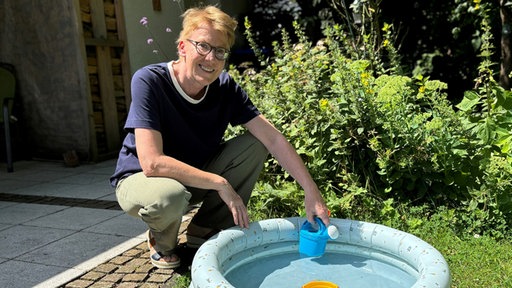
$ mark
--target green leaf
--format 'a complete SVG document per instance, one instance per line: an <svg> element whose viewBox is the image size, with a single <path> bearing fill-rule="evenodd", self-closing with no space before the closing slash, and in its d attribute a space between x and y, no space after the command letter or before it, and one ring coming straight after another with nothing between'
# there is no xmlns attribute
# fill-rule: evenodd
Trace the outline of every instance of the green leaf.
<svg viewBox="0 0 512 288"><path fill-rule="evenodd" d="M476 92L472 91L466 91L463 99L456 107L465 112L471 111L472 110L474 106L478 104L480 100L480 97Z"/></svg>

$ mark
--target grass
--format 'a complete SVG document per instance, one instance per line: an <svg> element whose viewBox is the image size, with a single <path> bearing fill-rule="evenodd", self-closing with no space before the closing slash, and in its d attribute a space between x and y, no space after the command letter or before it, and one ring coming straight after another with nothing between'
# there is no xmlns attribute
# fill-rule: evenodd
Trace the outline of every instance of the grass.
<svg viewBox="0 0 512 288"><path fill-rule="evenodd" d="M425 226L418 231L416 235L436 248L445 258L449 265L452 277L452 288L479 287L512 287L512 245L510 240L504 240L498 241L486 236L478 237L469 237L465 239L461 239L454 233L450 229L444 228L437 223L427 222Z"/></svg>
<svg viewBox="0 0 512 288"><path fill-rule="evenodd" d="M165 288L169 287L176 288L187 288L190 286L191 282L190 273L186 273L188 274L178 276L178 277L172 279L172 283L166 283Z"/></svg>

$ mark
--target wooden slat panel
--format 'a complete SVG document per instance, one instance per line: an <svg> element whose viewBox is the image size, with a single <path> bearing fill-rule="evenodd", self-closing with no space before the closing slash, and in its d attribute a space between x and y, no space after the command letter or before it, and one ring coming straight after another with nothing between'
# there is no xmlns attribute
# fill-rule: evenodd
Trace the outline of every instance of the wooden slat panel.
<svg viewBox="0 0 512 288"><path fill-rule="evenodd" d="M105 18L103 0L90 0L91 16L94 34L94 38L106 39L107 33Z"/></svg>
<svg viewBox="0 0 512 288"><path fill-rule="evenodd" d="M124 42L120 40L110 39L109 39L87 38L85 39L84 40L85 44L89 46L99 46L118 47L124 47Z"/></svg>
<svg viewBox="0 0 512 288"><path fill-rule="evenodd" d="M103 119L105 128L107 147L107 151L114 151L119 149L120 143L120 138L118 125L117 108L115 98L114 88L112 76L112 70L110 48L109 46L96 46L98 66L97 65L103 112ZM91 0L90 2L93 31L93 35L95 39L107 39L107 30L106 26L104 5L103 0Z"/></svg>
<svg viewBox="0 0 512 288"><path fill-rule="evenodd" d="M128 54L127 47L125 47L123 52L121 58L122 63L121 63L123 79L125 99L125 107L129 107L131 102L131 87L130 89L131 77L130 66ZM126 28L123 23L124 23L124 16L122 4L122 0L114 0L116 11L116 16L118 20L118 33L120 41L126 41L127 37L126 36ZM119 123L123 125L125 123Z"/></svg>
<svg viewBox="0 0 512 288"><path fill-rule="evenodd" d="M87 85L84 85L86 90L86 95L88 95L87 108L89 128L89 140L90 154L89 156L92 161L96 161L98 155L96 134L94 130L94 118L91 97L90 84L86 76L83 81L86 81ZM88 0L74 0L72 3L74 4L76 17L76 23L78 31L81 35L84 35L86 31L83 30L83 17L89 10ZM83 36L80 39L81 44L80 45L82 48L80 52L82 56L84 63L84 67L88 67L88 62L86 48L85 44L83 41Z"/></svg>

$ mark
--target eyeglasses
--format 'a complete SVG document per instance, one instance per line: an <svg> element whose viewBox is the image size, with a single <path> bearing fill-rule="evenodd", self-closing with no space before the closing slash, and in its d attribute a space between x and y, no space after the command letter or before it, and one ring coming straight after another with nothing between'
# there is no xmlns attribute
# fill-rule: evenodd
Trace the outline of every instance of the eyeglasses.
<svg viewBox="0 0 512 288"><path fill-rule="evenodd" d="M226 60L229 56L230 51L228 49L220 47L214 47L211 45L205 42L200 42L189 39L187 39L188 41L194 45L198 54L202 56L208 55L213 49L215 58L221 61L222 61Z"/></svg>

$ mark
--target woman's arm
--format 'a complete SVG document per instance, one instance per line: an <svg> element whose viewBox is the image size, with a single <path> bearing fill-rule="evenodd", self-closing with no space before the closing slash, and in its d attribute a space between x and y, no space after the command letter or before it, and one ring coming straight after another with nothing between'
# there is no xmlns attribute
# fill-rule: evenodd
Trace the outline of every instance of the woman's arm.
<svg viewBox="0 0 512 288"><path fill-rule="evenodd" d="M317 216L322 220L325 225L329 225L329 219L328 210L323 198L316 184L312 178L304 163L294 148L282 134L263 116L259 115L244 125L256 138L260 140L279 163L301 186L305 192L305 205L307 217L311 224L315 222L313 217Z"/></svg>

